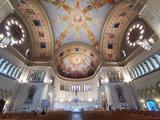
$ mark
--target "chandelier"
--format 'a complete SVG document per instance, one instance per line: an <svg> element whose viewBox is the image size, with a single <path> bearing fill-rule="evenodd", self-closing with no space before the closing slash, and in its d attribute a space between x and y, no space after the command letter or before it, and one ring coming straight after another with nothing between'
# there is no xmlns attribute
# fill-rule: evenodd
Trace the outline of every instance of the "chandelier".
<svg viewBox="0 0 160 120"><path fill-rule="evenodd" d="M133 24L132 24L127 31L126 35L126 39L127 43L130 47L134 47L137 46L137 45L146 50L151 50L152 46L155 42L155 41L152 37L148 39L145 38L146 31L145 26L142 22L137 22Z"/></svg>
<svg viewBox="0 0 160 120"><path fill-rule="evenodd" d="M22 44L25 41L26 37L26 32L23 25L17 18L10 17L8 18L7 18L4 24L4 32L0 33L0 48L5 48L9 46L18 45Z"/></svg>

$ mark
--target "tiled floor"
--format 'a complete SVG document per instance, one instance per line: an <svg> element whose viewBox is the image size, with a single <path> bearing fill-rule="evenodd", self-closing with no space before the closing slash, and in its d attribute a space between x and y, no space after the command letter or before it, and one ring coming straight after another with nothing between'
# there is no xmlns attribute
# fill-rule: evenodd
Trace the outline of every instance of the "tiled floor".
<svg viewBox="0 0 160 120"><path fill-rule="evenodd" d="M81 115L81 113L79 112L73 112L72 115L72 120L82 120Z"/></svg>

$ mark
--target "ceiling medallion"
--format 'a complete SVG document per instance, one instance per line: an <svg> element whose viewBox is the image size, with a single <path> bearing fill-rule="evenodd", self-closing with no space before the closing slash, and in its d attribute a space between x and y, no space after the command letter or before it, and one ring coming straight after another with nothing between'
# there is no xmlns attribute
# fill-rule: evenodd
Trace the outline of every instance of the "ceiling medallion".
<svg viewBox="0 0 160 120"><path fill-rule="evenodd" d="M26 39L26 32L22 23L16 18L8 18L5 23L5 31L6 37L10 38L10 44L13 45L22 44Z"/></svg>
<svg viewBox="0 0 160 120"><path fill-rule="evenodd" d="M134 47L138 44L140 43L140 40L141 42L144 38L145 34L145 27L143 23L141 22L137 22L133 24L132 24L127 31L126 36L126 38L125 38L127 42L128 45L132 47Z"/></svg>
<svg viewBox="0 0 160 120"><path fill-rule="evenodd" d="M76 29L80 29L81 25L82 25L86 22L87 18L84 16L83 12L79 11L80 10L75 9L75 11L72 11L70 15L70 23L71 21L70 25L71 23L73 27L74 25L79 28Z"/></svg>

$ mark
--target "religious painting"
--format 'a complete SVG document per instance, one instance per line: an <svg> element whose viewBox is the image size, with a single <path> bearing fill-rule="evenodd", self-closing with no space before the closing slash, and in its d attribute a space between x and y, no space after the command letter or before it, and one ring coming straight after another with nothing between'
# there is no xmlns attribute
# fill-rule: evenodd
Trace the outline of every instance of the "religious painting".
<svg viewBox="0 0 160 120"><path fill-rule="evenodd" d="M53 64L57 66L56 67L58 75L59 75L64 78L74 78L69 80L77 79L80 79L90 77L94 74L100 63L100 58L96 50L89 47L88 45L80 43L74 43L67 45L58 51L53 59Z"/></svg>
<svg viewBox="0 0 160 120"><path fill-rule="evenodd" d="M93 64L91 59L87 56L82 54L73 54L69 55L62 60L60 65L58 66L58 70L59 74L66 77L75 78L82 78L90 76L94 74L95 68L94 64Z"/></svg>
<svg viewBox="0 0 160 120"><path fill-rule="evenodd" d="M122 86L118 85L115 87L118 97L120 103L121 102L126 102L126 100L125 100Z"/></svg>
<svg viewBox="0 0 160 120"><path fill-rule="evenodd" d="M72 42L80 42L85 43L93 47L98 50L100 37L102 28L106 18L107 13L111 7L114 2L114 0L42 0L43 5L47 12L52 24L53 30L57 29L54 32L54 36L56 40L56 49L61 47L63 45Z"/></svg>
<svg viewBox="0 0 160 120"><path fill-rule="evenodd" d="M36 86L32 85L29 89L28 91L28 95L26 100L25 103L28 104L29 104L33 102L33 98L35 94L36 90Z"/></svg>

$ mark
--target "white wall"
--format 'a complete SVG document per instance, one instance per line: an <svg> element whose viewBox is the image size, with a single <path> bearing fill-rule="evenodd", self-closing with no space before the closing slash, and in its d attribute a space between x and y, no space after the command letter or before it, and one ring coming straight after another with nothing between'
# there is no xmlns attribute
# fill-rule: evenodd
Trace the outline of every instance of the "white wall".
<svg viewBox="0 0 160 120"><path fill-rule="evenodd" d="M96 100L97 100L97 90L98 84L97 79L96 77L90 80L84 81L80 81L79 83L77 79L77 81L66 81L61 79L57 77L55 79L55 86L54 84L55 90L55 97L56 95L55 100L56 102L65 101L69 101L78 96L81 101ZM84 92L78 92L76 97L75 92L72 92L60 90L60 86L61 84L64 85L69 85L67 86L76 85L81 85L79 86L87 85L91 85L93 88L93 90Z"/></svg>
<svg viewBox="0 0 160 120"><path fill-rule="evenodd" d="M52 77L50 76L54 75L52 68L53 67L43 66L28 66L24 64L24 63L12 54L5 49L0 49L0 56L7 60L13 64L15 65L23 68L23 72L19 80L17 81L3 75L0 75L0 89L8 90L12 91L12 96L11 96L7 99L7 103L4 108L7 112L11 107L13 111L20 111L24 109L24 108L28 108L31 110L36 109L41 107L41 101L48 98L48 90L53 95L54 90L53 92L51 85L49 88L49 83L51 83ZM31 70L42 70L46 71L46 75L44 79L44 83L28 83L27 79L28 75ZM25 104L24 102L26 99L28 95L28 93L29 87L33 85L34 84L37 88L35 95L33 99L33 103L31 104Z"/></svg>
<svg viewBox="0 0 160 120"><path fill-rule="evenodd" d="M0 23L6 18L9 13L10 15L11 11L12 13L14 9L12 5L9 0L0 0Z"/></svg>
<svg viewBox="0 0 160 120"><path fill-rule="evenodd" d="M145 21L146 19L146 21L158 35L160 38L160 30L159 32L160 24L160 6L159 8L160 1L158 0L148 0L147 4L146 4L139 14Z"/></svg>
<svg viewBox="0 0 160 120"><path fill-rule="evenodd" d="M2 57L9 61L10 62L18 66L22 66L23 68L24 64L24 63L12 54L11 53L6 50L8 49L4 49L0 48L0 55L1 59Z"/></svg>
<svg viewBox="0 0 160 120"><path fill-rule="evenodd" d="M12 91L12 95L14 94L14 90L15 91L19 80L17 81L13 79L8 77L1 74L0 75L0 89L6 90L8 91ZM24 68L26 65L21 61L9 52L8 53L7 49L1 49L0 47L0 58L4 58L4 59L9 61L11 63L22 68ZM8 97L7 99L9 99Z"/></svg>
<svg viewBox="0 0 160 120"><path fill-rule="evenodd" d="M16 80L14 80L3 75L0 75L0 89L4 89L14 91L16 84L17 84Z"/></svg>
<svg viewBox="0 0 160 120"><path fill-rule="evenodd" d="M14 100L14 104L12 110L13 111L23 111L26 107L27 111L35 110L39 108L41 108L41 104L43 99L47 99L47 94L46 94L48 89L48 85L47 84L39 83L24 83L22 84L21 84L19 88L17 94L15 102ZM33 102L29 104L26 104L25 101L27 99L28 95L29 88L33 85L37 86L36 87L36 91L33 98Z"/></svg>
<svg viewBox="0 0 160 120"><path fill-rule="evenodd" d="M112 105L114 109L122 109L121 105L127 105L128 108L130 105L131 105L135 107L136 109L137 105L136 107L136 102L132 91L130 85L127 83L122 82L120 83L107 83L102 86L103 88L104 86L104 91L103 91L102 90L100 94L103 95L107 98L107 103L108 105ZM119 101L119 99L116 89L117 84L118 86L119 84L122 88L123 94L125 99L125 103L124 101L123 103ZM103 92L104 93L102 94L102 93Z"/></svg>

